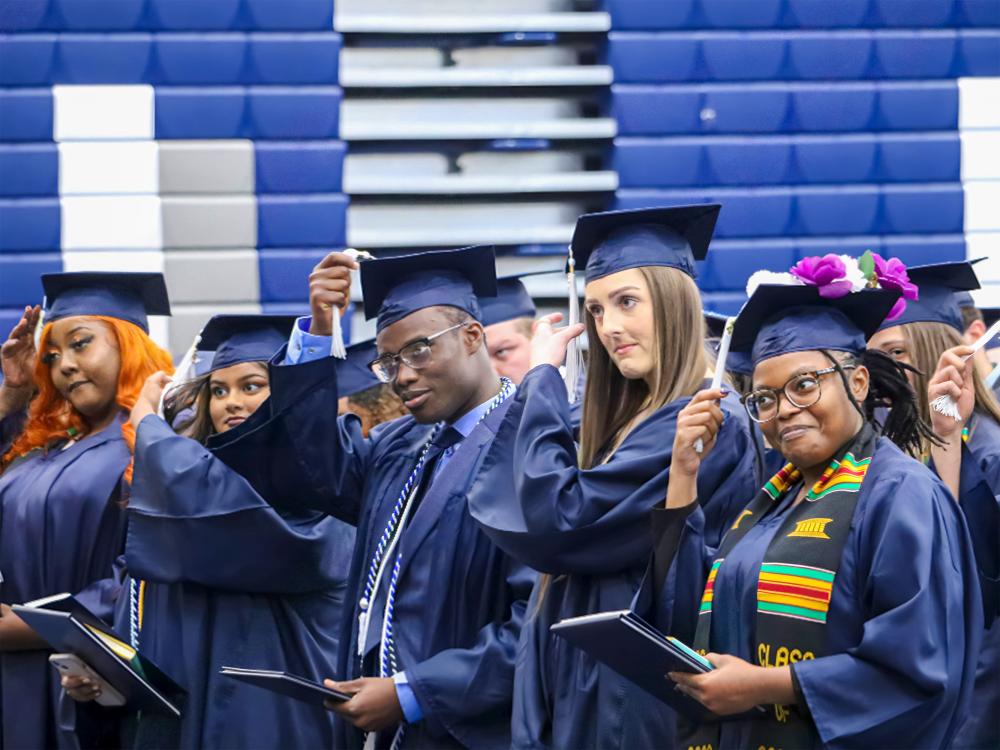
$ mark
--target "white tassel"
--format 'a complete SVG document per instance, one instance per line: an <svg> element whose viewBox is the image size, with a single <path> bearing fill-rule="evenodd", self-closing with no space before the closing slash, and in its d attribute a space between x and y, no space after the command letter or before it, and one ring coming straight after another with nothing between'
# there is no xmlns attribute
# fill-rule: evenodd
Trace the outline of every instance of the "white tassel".
<svg viewBox="0 0 1000 750"><path fill-rule="evenodd" d="M169 393L178 387L194 379L196 372L195 368L198 348L202 339L202 329L195 337L191 345L184 355L176 368L173 376L161 394L157 412L160 417L164 417L164 404Z"/></svg>
<svg viewBox="0 0 1000 750"><path fill-rule="evenodd" d="M579 381L583 374L583 360L580 345L580 338L576 337L569 342L567 349L566 361L564 373L564 381L566 385L569 402L574 404L578 398L577 394ZM570 247L567 266L568 302L568 316L567 325L572 326L580 323L580 310L579 301L575 278L575 260Z"/></svg>
<svg viewBox="0 0 1000 750"><path fill-rule="evenodd" d="M716 366L711 385L711 389L715 390L721 387L724 374L734 328L735 321L735 317L729 317L726 322L720 343L717 357ZM704 449L704 444L702 438L697 438L693 446L696 453L701 454Z"/></svg>
<svg viewBox="0 0 1000 750"><path fill-rule="evenodd" d="M39 350L41 341L42 333L45 323L45 317L46 303L44 299L39 314L39 318L33 333L33 341L36 352Z"/></svg>
<svg viewBox="0 0 1000 750"><path fill-rule="evenodd" d="M340 310L334 306L331 311L331 341L330 356L340 359L346 359L347 355L343 337ZM366 251L349 248L343 252L356 261L370 260L374 257Z"/></svg>
<svg viewBox="0 0 1000 750"><path fill-rule="evenodd" d="M930 404L931 408L939 413L950 417L959 422L963 421L957 404L953 398L949 395L945 394L933 400ZM973 344L971 354L963 358L963 362L966 361L981 349L1000 333L1000 320L998 320Z"/></svg>

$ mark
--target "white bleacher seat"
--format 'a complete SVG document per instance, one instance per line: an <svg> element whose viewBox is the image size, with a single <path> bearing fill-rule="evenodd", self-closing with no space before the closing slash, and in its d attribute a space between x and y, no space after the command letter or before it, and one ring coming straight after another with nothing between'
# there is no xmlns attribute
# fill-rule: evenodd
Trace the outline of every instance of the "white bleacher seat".
<svg viewBox="0 0 1000 750"><path fill-rule="evenodd" d="M609 86L613 79L613 72L608 66L590 66L541 67L535 68L478 68L452 67L437 69L346 69L341 72L341 85L346 88L406 88L429 87L550 87L581 86Z"/></svg>
<svg viewBox="0 0 1000 750"><path fill-rule="evenodd" d="M260 298L260 292L257 253L253 247L229 250L168 250L164 252L164 272L172 303L239 303Z"/></svg>
<svg viewBox="0 0 1000 750"><path fill-rule="evenodd" d="M424 203L408 205L367 205L355 203L349 208L348 225L348 244L355 247L368 248L391 247L452 247L475 244L568 244L577 218L586 208L583 204L568 202L549 202L527 203L505 202L501 203Z"/></svg>
<svg viewBox="0 0 1000 750"><path fill-rule="evenodd" d="M442 34L538 32L581 33L603 33L610 29L611 23L609 14L602 12L575 12L520 14L510 12L493 14L477 13L458 15L440 12L432 15L411 13L387 14L342 11L338 9L335 13L334 28L343 33Z"/></svg>

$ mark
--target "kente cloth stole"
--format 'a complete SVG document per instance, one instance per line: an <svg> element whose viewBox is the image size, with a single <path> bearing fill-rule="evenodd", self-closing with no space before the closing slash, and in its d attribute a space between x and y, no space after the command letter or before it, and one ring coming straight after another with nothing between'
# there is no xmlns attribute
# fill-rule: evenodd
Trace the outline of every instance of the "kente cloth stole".
<svg viewBox="0 0 1000 750"><path fill-rule="evenodd" d="M826 625L832 590L861 489L876 447L877 435L868 423L838 454L801 503L790 510L769 545L761 565L757 586L755 664L765 667L779 667L826 654ZM755 524L800 484L801 474L789 463L765 484L751 504L739 515L724 538L710 571L699 610L694 647L703 654L710 650L714 583L727 555ZM753 722L749 747L779 750L795 750L814 746L818 738L812 721L794 706L770 705L762 718ZM719 724L695 725L681 721L681 748L716 750L720 731Z"/></svg>

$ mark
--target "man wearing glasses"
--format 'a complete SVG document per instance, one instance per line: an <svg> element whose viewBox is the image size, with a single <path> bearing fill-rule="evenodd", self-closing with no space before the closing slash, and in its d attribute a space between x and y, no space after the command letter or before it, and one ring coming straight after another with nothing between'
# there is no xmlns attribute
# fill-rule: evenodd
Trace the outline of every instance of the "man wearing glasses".
<svg viewBox="0 0 1000 750"><path fill-rule="evenodd" d="M337 747L508 747L514 663L519 632L535 574L506 556L481 533L466 508L468 494L512 492L510 462L482 462L512 401L514 383L494 373L485 341L478 298L496 295L495 259L491 246L417 254L361 263L361 278L366 318L377 317L377 356L370 364L371 372L394 389L412 415L378 426L366 440L358 419L350 414L337 418L337 359L320 355L330 351L331 309L347 307L354 260L343 253L330 253L310 275L311 318L298 321L281 366L271 365L271 399L260 417L222 450L223 461L248 464L246 477L266 496L298 497L306 507L320 509L359 527L344 611L350 616L341 633L334 688L353 696L346 702L327 705L343 719Z"/></svg>

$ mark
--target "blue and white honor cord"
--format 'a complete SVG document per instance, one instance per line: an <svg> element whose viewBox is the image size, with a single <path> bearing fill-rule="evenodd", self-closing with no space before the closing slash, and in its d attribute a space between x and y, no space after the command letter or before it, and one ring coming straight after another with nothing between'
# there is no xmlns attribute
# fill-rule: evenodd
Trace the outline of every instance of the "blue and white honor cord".
<svg viewBox="0 0 1000 750"><path fill-rule="evenodd" d="M130 644L132 648L138 650L139 646L139 599L140 595L138 582L130 577L129 584L129 634Z"/></svg>
<svg viewBox="0 0 1000 750"><path fill-rule="evenodd" d="M399 672L393 636L393 615L395 596L401 565L398 544L410 513L430 447L444 425L438 424L421 450L418 461L401 490L389 519L370 562L364 593L359 602L358 656L362 659L365 653L372 606L386 571L388 560L394 560L386 595L386 600L381 632L379 659L379 677L391 677ZM501 378L501 388L478 421L482 422L516 390L509 378ZM402 745L405 724L398 727L390 749L397 750ZM374 747L375 735L374 731L366 737L366 747Z"/></svg>

